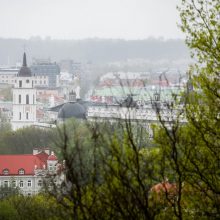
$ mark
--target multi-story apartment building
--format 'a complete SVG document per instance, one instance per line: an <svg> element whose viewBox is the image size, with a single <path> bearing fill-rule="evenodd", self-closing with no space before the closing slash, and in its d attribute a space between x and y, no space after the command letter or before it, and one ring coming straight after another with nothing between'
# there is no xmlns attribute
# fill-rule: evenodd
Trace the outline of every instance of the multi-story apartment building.
<svg viewBox="0 0 220 220"><path fill-rule="evenodd" d="M35 59L34 62L30 68L31 68L31 72L34 73L32 74L38 77L42 77L47 76L48 78L48 86L51 87L58 87L59 85L60 68L59 68L58 64L50 62L50 60L43 60Z"/></svg>

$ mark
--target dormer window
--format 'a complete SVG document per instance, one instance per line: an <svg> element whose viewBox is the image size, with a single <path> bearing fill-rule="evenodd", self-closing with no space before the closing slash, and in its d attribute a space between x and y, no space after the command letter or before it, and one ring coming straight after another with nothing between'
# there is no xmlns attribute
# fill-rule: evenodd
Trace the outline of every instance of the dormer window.
<svg viewBox="0 0 220 220"><path fill-rule="evenodd" d="M4 169L3 171L3 175L8 175L9 174L9 170L8 169Z"/></svg>
<svg viewBox="0 0 220 220"><path fill-rule="evenodd" d="M23 169L19 169L18 172L19 175L24 175L25 174L25 170Z"/></svg>

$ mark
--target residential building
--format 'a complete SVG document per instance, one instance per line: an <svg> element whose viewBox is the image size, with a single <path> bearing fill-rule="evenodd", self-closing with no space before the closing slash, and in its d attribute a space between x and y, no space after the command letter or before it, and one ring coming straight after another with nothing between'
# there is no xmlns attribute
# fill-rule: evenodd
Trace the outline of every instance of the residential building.
<svg viewBox="0 0 220 220"><path fill-rule="evenodd" d="M0 84L6 84L13 85L13 87L16 83L16 78L19 71L19 69L17 68L0 68ZM34 83L34 87L48 87L48 76L36 75L35 77L33 74Z"/></svg>
<svg viewBox="0 0 220 220"><path fill-rule="evenodd" d="M18 68L0 68L0 83L14 85L15 81L15 77L16 77L19 70Z"/></svg>
<svg viewBox="0 0 220 220"><path fill-rule="evenodd" d="M33 74L34 75L39 77L43 77L47 76L48 78L48 86L54 88L59 86L60 67L55 63L53 63L49 60L43 60L35 59L34 62L31 67L30 67Z"/></svg>
<svg viewBox="0 0 220 220"><path fill-rule="evenodd" d="M10 155L0 155L0 186L5 187L9 187L18 188L21 193L25 195L33 195L38 193L42 190L43 186L44 179L50 175L59 173L58 177L61 177L61 173L57 172L61 170L61 166L58 162L56 155L48 149L34 149L32 154Z"/></svg>

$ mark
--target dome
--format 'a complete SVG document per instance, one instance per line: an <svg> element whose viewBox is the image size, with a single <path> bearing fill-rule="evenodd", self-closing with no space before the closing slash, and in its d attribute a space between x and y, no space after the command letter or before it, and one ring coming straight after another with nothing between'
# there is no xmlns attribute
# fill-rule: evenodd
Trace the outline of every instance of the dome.
<svg viewBox="0 0 220 220"><path fill-rule="evenodd" d="M23 58L23 64L18 73L18 76L24 77L28 77L32 76L30 68L27 67L26 57L26 53L24 53Z"/></svg>
<svg viewBox="0 0 220 220"><path fill-rule="evenodd" d="M69 102L71 103L67 103L63 105L63 106L58 113L58 119L66 119L74 117L75 118L81 119L85 119L86 117L85 118L86 114L86 111L84 107L80 104L76 102Z"/></svg>

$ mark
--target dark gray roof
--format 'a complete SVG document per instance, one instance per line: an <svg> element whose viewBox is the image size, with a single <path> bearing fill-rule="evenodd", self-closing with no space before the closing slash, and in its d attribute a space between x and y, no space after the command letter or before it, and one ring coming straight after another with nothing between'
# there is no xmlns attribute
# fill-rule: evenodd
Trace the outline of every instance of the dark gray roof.
<svg viewBox="0 0 220 220"><path fill-rule="evenodd" d="M85 119L86 117L86 111L84 107L80 104L76 102L68 102L70 103L65 103L59 111L58 114L58 119L66 119L74 117L75 118L81 119Z"/></svg>
<svg viewBox="0 0 220 220"><path fill-rule="evenodd" d="M24 77L28 77L32 76L30 68L27 67L26 57L26 53L24 53L23 58L23 64L18 73L18 76Z"/></svg>

